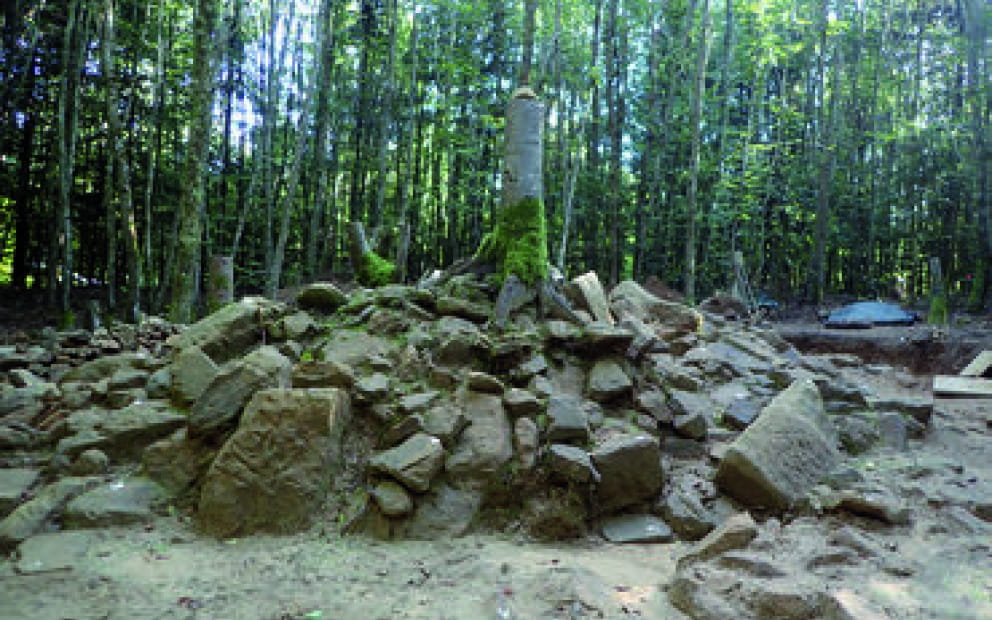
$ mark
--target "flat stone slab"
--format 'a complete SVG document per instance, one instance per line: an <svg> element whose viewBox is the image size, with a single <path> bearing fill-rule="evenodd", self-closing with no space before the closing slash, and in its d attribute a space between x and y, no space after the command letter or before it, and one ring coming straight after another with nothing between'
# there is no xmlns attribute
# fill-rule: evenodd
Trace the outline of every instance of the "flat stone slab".
<svg viewBox="0 0 992 620"><path fill-rule="evenodd" d="M39 471L31 469L0 469L0 518L5 517L19 504L25 492L27 492L39 477Z"/></svg>
<svg viewBox="0 0 992 620"><path fill-rule="evenodd" d="M787 509L799 503L825 473L832 470L842 458L837 449L833 428L826 416L818 389L810 380L799 380L774 398L755 421L728 447L716 473L715 482L726 493L749 506L759 506L779 511Z"/></svg>
<svg viewBox="0 0 992 620"><path fill-rule="evenodd" d="M15 546L30 537L40 532L51 518L71 499L96 485L99 479L94 477L66 477L44 487L32 499L17 507L13 512L0 522L0 549L6 549Z"/></svg>
<svg viewBox="0 0 992 620"><path fill-rule="evenodd" d="M443 462L443 449L441 441L437 438L423 433L417 433L398 446L373 456L368 465L373 469L391 476L413 491L422 492L429 490L431 480L441 469Z"/></svg>
<svg viewBox="0 0 992 620"><path fill-rule="evenodd" d="M584 442L588 440L589 434L588 416L579 400L569 397L562 397L552 396L547 411L548 422L547 435L547 440L553 442L564 442L573 441Z"/></svg>
<svg viewBox="0 0 992 620"><path fill-rule="evenodd" d="M15 569L18 573L28 575L72 570L85 559L92 540L92 534L85 532L76 531L72 532L59 532L42 534L31 537L21 543L18 548L20 558L15 565Z"/></svg>
<svg viewBox="0 0 992 620"><path fill-rule="evenodd" d="M154 507L166 499L166 492L156 483L144 478L130 478L125 480L116 481L83 494L69 502L63 515L63 523L70 528L91 528L140 523L152 518Z"/></svg>
<svg viewBox="0 0 992 620"><path fill-rule="evenodd" d="M642 514L632 514L630 515L622 515L604 521L602 528L604 537L611 542L620 543L659 543L670 542L673 538L673 533L670 527L662 520L652 515Z"/></svg>

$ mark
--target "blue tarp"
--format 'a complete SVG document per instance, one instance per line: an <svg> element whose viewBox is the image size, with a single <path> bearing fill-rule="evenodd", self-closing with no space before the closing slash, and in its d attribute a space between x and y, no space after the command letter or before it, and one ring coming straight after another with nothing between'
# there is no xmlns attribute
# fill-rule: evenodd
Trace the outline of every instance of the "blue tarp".
<svg viewBox="0 0 992 620"><path fill-rule="evenodd" d="M921 318L917 313L905 310L896 304L881 302L857 302L842 307L830 313L824 322L825 327L836 328L869 328L876 325L911 325Z"/></svg>

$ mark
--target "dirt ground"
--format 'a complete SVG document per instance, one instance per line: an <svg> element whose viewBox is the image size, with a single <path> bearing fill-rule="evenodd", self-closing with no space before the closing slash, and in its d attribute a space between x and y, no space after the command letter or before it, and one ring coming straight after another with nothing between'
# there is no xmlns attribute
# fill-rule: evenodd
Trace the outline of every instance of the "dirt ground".
<svg viewBox="0 0 992 620"><path fill-rule="evenodd" d="M221 541L199 537L181 515L164 516L144 527L83 531L60 548L68 558L52 557L50 570L21 566L16 556L0 560L0 619L143 619L172 618L253 619L435 619L644 618L661 620L686 618L669 604L664 589L686 544L614 545L595 538L560 544L539 544L511 535L477 535L436 542L386 542L337 535L334 523L305 534L286 537L259 536ZM817 573L823 591L852 590L878 613L870 618L962 620L992 619L992 526L961 507L992 500L992 400L940 400L929 432L903 452L875 450L850 461L869 481L896 494L911 509L911 524L898 526L840 513L793 515L763 523L762 532L773 556L788 557L846 527L855 528L877 547L877 552ZM879 394L929 395L930 376L883 370L868 365L846 368L844 374ZM504 604L511 605L514 615L500 615Z"/></svg>

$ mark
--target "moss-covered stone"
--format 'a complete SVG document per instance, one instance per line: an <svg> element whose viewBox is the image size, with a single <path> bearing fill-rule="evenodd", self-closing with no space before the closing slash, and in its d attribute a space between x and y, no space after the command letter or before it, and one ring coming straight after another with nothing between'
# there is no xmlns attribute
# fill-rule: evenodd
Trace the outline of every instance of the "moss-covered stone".
<svg viewBox="0 0 992 620"><path fill-rule="evenodd" d="M547 234L543 202L535 198L526 198L512 205L504 206L500 219L494 231L484 238L476 254L477 259L496 264L502 264L502 281L513 273L526 284L532 285L547 278L548 269Z"/></svg>
<svg viewBox="0 0 992 620"><path fill-rule="evenodd" d="M395 276L396 268L395 264L381 257L374 252L370 251L362 255L361 264L357 275L360 283L366 286L370 286L375 287L387 285L393 281Z"/></svg>

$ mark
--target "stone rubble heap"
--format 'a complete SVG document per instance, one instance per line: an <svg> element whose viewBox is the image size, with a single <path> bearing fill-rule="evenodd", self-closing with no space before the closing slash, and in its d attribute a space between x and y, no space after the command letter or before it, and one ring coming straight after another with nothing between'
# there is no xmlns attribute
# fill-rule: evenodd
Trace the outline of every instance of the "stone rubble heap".
<svg viewBox="0 0 992 620"><path fill-rule="evenodd" d="M592 272L574 279L565 290L582 324L560 318L539 319L532 305L519 309L502 329L487 327L496 292L475 276L459 276L428 289L395 285L346 295L330 283L316 283L300 291L294 306L248 297L180 330L160 321L101 332L48 333L46 343L0 347L0 368L6 376L0 395L0 547L10 549L53 527L82 528L141 522L172 504L193 517L200 530L218 537L303 530L316 524L386 538L442 538L478 529L520 531L541 539L573 538L595 532L617 543L702 539L669 592L677 606L720 617L727 600L706 600L707 573L735 563L759 573L767 568L742 550L757 536L747 511L767 517L838 509L899 525L910 518L905 505L846 464L848 459L880 446L902 452L925 433L934 409L931 400L882 399L843 378L840 368L861 362L846 355L804 356L770 330L731 321L652 295L633 281L622 282L607 293Z"/></svg>

